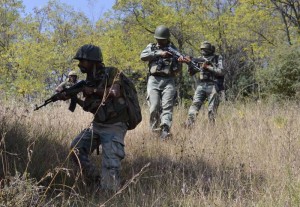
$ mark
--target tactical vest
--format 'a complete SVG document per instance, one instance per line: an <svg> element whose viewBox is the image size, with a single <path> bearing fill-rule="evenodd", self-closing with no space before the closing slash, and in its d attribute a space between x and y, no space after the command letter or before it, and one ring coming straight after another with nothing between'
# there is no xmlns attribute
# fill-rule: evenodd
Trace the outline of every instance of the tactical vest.
<svg viewBox="0 0 300 207"><path fill-rule="evenodd" d="M195 74L195 79L196 77L197 81L204 82L212 82L216 81L216 77L217 78L215 74L207 70L201 70L200 72ZM218 64L218 55L214 55L207 58L207 59L211 62L216 65ZM201 68L201 65L200 66Z"/></svg>
<svg viewBox="0 0 300 207"><path fill-rule="evenodd" d="M180 68L178 68L177 60L172 57L165 58L161 57L158 57L151 61L150 61L148 66L150 75L159 76L174 76L176 71ZM157 45L153 43L151 49L153 51L163 51L161 48L157 47Z"/></svg>
<svg viewBox="0 0 300 207"><path fill-rule="evenodd" d="M109 124L119 122L127 122L128 118L126 108L126 104L125 100L123 96L117 98L113 97L106 98L103 103L102 97L95 94L93 94L85 98L84 102L83 109L92 113L95 115L94 120L96 122ZM115 77L117 69L115 68L103 68L99 74L92 80L87 81L93 82L94 80L94 84L97 89L104 89L109 90L108 89L115 81L119 81Z"/></svg>

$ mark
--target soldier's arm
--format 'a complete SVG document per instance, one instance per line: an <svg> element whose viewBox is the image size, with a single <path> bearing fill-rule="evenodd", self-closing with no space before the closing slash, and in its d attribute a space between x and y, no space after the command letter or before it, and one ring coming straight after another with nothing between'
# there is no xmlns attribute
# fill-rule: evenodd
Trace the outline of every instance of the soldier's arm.
<svg viewBox="0 0 300 207"><path fill-rule="evenodd" d="M141 60L144 61L150 61L155 59L159 57L160 55L161 57L162 50L152 50L152 48L153 44L149 44L142 52L140 56Z"/></svg>
<svg viewBox="0 0 300 207"><path fill-rule="evenodd" d="M221 55L219 55L218 62L218 64L217 65L213 64L209 65L206 67L207 69L208 70L216 75L221 76L225 75L225 72L223 66L223 59Z"/></svg>
<svg viewBox="0 0 300 207"><path fill-rule="evenodd" d="M62 91L65 87L66 82L62 82L62 83L58 85L55 89L55 92L59 92L58 93Z"/></svg>

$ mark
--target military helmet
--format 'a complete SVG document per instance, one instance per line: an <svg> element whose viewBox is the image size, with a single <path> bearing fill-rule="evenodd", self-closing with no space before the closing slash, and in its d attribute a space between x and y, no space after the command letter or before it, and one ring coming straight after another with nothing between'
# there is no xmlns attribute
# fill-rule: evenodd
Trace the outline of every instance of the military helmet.
<svg viewBox="0 0 300 207"><path fill-rule="evenodd" d="M70 71L68 74L68 76L77 76L77 75L76 71Z"/></svg>
<svg viewBox="0 0 300 207"><path fill-rule="evenodd" d="M169 39L170 37L170 33L169 28L165 27L167 26L161 25L157 27L154 34L154 38L159 39Z"/></svg>
<svg viewBox="0 0 300 207"><path fill-rule="evenodd" d="M213 46L210 42L206 41L202 42L200 47L201 51L201 53L205 56L212 55L215 51L215 46Z"/></svg>
<svg viewBox="0 0 300 207"><path fill-rule="evenodd" d="M76 54L73 59L82 60L86 60L102 62L103 60L101 49L97 46L91 44L88 44L81 46L78 50Z"/></svg>
<svg viewBox="0 0 300 207"><path fill-rule="evenodd" d="M213 50L213 47L211 43L207 41L205 41L201 43L200 49L206 49Z"/></svg>

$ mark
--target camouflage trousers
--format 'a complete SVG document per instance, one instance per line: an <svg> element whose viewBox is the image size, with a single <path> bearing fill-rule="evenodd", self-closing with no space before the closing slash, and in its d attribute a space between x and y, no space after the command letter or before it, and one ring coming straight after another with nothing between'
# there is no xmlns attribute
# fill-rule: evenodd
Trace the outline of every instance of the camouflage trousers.
<svg viewBox="0 0 300 207"><path fill-rule="evenodd" d="M193 98L193 102L189 109L188 114L188 120L192 122L193 124L195 121L195 119L198 114L199 110L200 110L203 103L207 100L208 102L208 117L210 121L214 122L216 117L217 110L219 105L219 94L215 85L213 82L202 82L198 84Z"/></svg>
<svg viewBox="0 0 300 207"><path fill-rule="evenodd" d="M153 130L164 125L166 125L170 128L172 124L173 109L174 103L174 98L176 91L175 85L175 81L174 77L149 76L147 87L147 98L150 108L150 128Z"/></svg>
<svg viewBox="0 0 300 207"><path fill-rule="evenodd" d="M93 163L90 162L89 156L93 151L99 147L99 145L102 145L102 156L101 179L101 188L105 190L111 190L115 191L119 188L120 184L120 176L121 160L125 157L124 144L124 138L127 131L127 127L125 123L121 122L116 123L112 124L102 124L93 122L90 128L85 129L73 140L71 144L71 148L73 151L72 156L74 161L81 167L84 174L88 179L93 180L97 177L99 177L99 172Z"/></svg>

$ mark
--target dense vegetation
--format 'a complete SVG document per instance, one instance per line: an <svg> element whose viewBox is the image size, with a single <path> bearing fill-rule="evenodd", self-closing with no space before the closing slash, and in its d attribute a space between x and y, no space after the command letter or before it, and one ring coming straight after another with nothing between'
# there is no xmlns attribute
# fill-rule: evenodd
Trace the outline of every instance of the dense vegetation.
<svg viewBox="0 0 300 207"><path fill-rule="evenodd" d="M35 9L32 14L26 14L21 0L8 0L0 2L0 73L0 86L2 97L8 99L13 96L29 99L52 93L54 86L63 80L70 69L76 69L76 62L71 60L79 45L90 43L98 45L102 48L106 65L115 65L134 79L139 89L143 92L147 71L147 65L139 60L139 54L148 43L154 41L153 34L156 26L162 24L170 27L174 44L185 54L198 56L200 42L207 40L216 45L217 52L223 56L225 67L227 71L226 80L227 98L233 100L244 97L256 98L269 97L299 98L300 44L300 7L298 1L280 0L169 0L124 0L116 1L113 9L94 21L90 21L84 13L75 12L72 6L61 3L57 0L50 0L45 7ZM178 79L180 95L186 98L191 92L191 82L185 69L183 73Z"/></svg>

